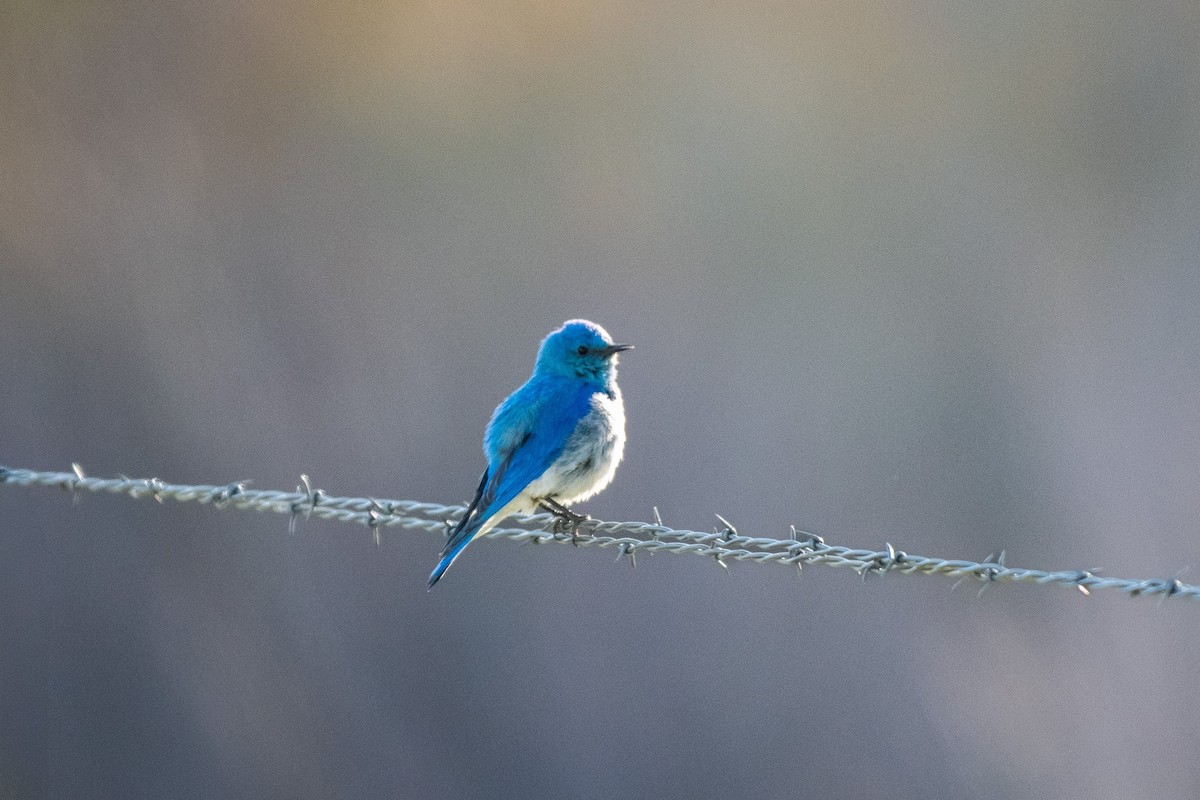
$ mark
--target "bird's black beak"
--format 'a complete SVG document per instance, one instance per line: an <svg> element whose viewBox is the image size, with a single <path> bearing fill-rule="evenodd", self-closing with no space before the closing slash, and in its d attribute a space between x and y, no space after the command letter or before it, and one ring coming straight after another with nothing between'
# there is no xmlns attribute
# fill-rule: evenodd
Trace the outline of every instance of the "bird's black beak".
<svg viewBox="0 0 1200 800"><path fill-rule="evenodd" d="M629 344L613 344L602 349L598 352L604 357L609 357L623 351L633 349L635 345Z"/></svg>

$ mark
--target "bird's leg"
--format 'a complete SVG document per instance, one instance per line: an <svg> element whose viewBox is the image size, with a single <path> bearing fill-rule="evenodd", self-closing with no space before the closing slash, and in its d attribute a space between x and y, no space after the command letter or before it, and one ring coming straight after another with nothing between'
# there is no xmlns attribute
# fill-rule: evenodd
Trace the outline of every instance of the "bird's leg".
<svg viewBox="0 0 1200 800"><path fill-rule="evenodd" d="M554 533L565 532L564 528L569 527L574 545L578 547L579 525L591 517L576 513L551 498L544 498L539 501L539 507L556 516L552 528Z"/></svg>
<svg viewBox="0 0 1200 800"><path fill-rule="evenodd" d="M586 515L576 513L551 498L543 498L539 503L540 507L560 519L572 524L577 525L591 518Z"/></svg>

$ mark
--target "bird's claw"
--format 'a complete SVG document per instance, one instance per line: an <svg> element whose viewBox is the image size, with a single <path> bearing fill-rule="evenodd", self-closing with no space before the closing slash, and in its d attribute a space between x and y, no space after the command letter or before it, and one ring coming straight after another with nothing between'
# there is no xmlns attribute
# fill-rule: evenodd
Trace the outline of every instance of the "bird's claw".
<svg viewBox="0 0 1200 800"><path fill-rule="evenodd" d="M540 506L555 517L550 529L554 534L570 533L572 544L578 546L580 534L579 527L582 523L591 519L589 515L577 513L554 501L543 501Z"/></svg>

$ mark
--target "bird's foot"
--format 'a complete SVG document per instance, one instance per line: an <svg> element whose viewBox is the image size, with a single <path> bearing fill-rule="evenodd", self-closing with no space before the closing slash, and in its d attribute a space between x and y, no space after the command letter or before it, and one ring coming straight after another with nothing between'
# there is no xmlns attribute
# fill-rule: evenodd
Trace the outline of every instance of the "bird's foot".
<svg viewBox="0 0 1200 800"><path fill-rule="evenodd" d="M578 546L580 524L591 519L590 516L574 512L554 500L544 499L540 504L541 508L552 514L555 518L551 526L551 532L556 534L570 532L572 544Z"/></svg>

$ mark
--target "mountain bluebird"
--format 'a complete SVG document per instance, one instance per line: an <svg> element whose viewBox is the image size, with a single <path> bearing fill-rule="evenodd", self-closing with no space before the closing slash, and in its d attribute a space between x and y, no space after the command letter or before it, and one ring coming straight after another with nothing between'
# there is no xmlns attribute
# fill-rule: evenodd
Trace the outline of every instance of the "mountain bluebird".
<svg viewBox="0 0 1200 800"><path fill-rule="evenodd" d="M466 546L512 513L534 513L540 508L576 524L583 519L565 506L591 497L609 484L622 457L625 441L625 418L621 394L616 383L618 354L633 346L615 343L603 328L587 320L571 320L547 336L541 344L533 372L528 381L496 408L485 432L483 447L487 465L472 503L442 549L442 557L428 580L431 589Z"/></svg>

